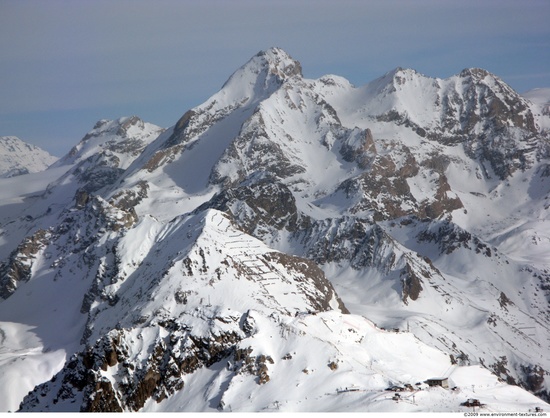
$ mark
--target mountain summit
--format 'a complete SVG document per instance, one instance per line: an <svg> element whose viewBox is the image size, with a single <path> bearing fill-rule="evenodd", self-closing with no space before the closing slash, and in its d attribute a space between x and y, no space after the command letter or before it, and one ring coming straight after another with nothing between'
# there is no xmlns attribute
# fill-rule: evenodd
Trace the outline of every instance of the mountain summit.
<svg viewBox="0 0 550 418"><path fill-rule="evenodd" d="M302 71L301 64L280 48L270 48L272 49L260 52L234 73L227 81L221 89L221 93L235 93L244 89L252 98L256 94L263 96L275 90L285 81L293 76L302 77ZM238 100L237 96L233 96L232 100ZM251 86L252 90L248 90Z"/></svg>
<svg viewBox="0 0 550 418"><path fill-rule="evenodd" d="M471 68L446 79L431 78L412 70L398 68L364 86L356 87L340 76L327 75L315 80L303 78L300 63L279 48L259 52L233 74L218 92L164 130L135 117L99 121L71 152L43 174L43 187L2 207L0 254L0 337L3 349L0 361L0 410L38 411L467 411L470 397L494 411L548 409L550 359L545 354L550 327L550 229L547 225L550 187L549 118L493 74Z"/></svg>
<svg viewBox="0 0 550 418"><path fill-rule="evenodd" d="M19 175L43 171L56 161L56 157L52 156L47 152L33 145L24 142L18 138L13 136L0 137L0 178L7 178Z"/></svg>

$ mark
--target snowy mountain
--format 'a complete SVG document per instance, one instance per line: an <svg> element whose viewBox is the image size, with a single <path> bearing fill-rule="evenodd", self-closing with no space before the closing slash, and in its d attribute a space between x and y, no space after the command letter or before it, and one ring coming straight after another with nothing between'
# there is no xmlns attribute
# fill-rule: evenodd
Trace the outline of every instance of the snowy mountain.
<svg viewBox="0 0 550 418"><path fill-rule="evenodd" d="M550 88L538 88L529 91L523 94L523 98L524 97L531 101L534 105L534 116L538 123L540 128L545 131L550 130L550 126L548 116L550 116Z"/></svg>
<svg viewBox="0 0 550 418"><path fill-rule="evenodd" d="M7 178L24 174L38 172L45 170L58 159L36 146L24 142L18 138L13 136L4 136L0 138L0 178Z"/></svg>
<svg viewBox="0 0 550 418"><path fill-rule="evenodd" d="M434 79L400 67L360 88L333 74L313 80L303 78L300 64L281 49L273 48L256 55L232 75L220 91L165 130L132 117L100 122L22 198L14 184L4 192L0 236L0 410L34 411L467 411L466 399L477 398L488 411L522 411L547 407L550 396L550 359L546 352L550 335L550 229L548 225L550 160L549 116L493 75L481 69L468 69L448 79ZM448 382L453 390L425 383L436 376Z"/></svg>

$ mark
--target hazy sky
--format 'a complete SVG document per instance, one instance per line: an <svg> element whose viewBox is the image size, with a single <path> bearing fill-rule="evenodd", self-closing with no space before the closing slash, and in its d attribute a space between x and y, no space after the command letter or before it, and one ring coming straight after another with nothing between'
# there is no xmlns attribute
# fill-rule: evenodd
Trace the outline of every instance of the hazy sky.
<svg viewBox="0 0 550 418"><path fill-rule="evenodd" d="M0 135L15 135L58 156L63 155L85 135L99 119L136 115L147 121L166 127L173 125L186 110L200 104L217 91L232 73L260 50L278 45L302 63L304 77L315 78L331 73L347 77L354 85L363 85L398 66L412 68L428 76L449 77L467 67L481 67L499 76L520 93L536 87L550 87L550 0L382 0L378 1L340 0L188 0L109 0L0 0Z"/></svg>

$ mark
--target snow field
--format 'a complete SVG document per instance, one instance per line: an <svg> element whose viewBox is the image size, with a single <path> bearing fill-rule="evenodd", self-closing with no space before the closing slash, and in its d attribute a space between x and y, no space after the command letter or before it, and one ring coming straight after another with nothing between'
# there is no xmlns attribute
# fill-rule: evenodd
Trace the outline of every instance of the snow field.
<svg viewBox="0 0 550 418"><path fill-rule="evenodd" d="M78 345L87 322L88 343L121 330L132 362L145 368L156 344L170 339L169 320L184 327L173 332L179 339L186 331L207 339L234 333L240 338L234 349L246 350L257 368L262 357L268 381L238 363L233 356L184 376L185 388L158 404L149 399L145 411L469 411L458 405L470 397L480 399L488 411L523 411L546 404L521 389L503 384L480 365L501 364L512 371L538 360L548 370L544 344L550 334L547 320L542 315L547 303L538 283L548 265L550 228L546 225L549 187L541 164L500 181L486 161L469 157L462 145L446 146L420 135L409 123L436 130L452 111L460 113L467 101L443 102L449 96L463 97L473 80L461 74L445 80L427 78L411 70L397 69L358 89L339 76L325 76L318 80L302 80L295 62L282 51L274 49L253 58L230 78L221 91L191 112L185 129L178 125L165 131L132 118L100 122L63 162L43 175L0 182L1 215L0 252L3 261L21 240L39 227L48 228L62 220L70 232L34 255L31 280L0 305L0 409L15 410L23 394L61 369L65 358L83 348ZM348 199L339 187L344 179L356 179L365 172L356 162L345 161L341 151L345 145L359 152L366 128L372 131L377 156L406 169L409 154L419 163L440 155L450 187L447 196L458 196L465 206L429 223L413 218L376 224L389 236L379 254L389 264L353 270L347 263L327 263L322 267L353 314L347 316L334 311L312 314L318 291L306 278L297 259L283 259L283 253L303 255L308 249L291 231L266 228L266 244L238 230L223 213L213 210L189 214L228 184L269 175L288 163L295 172L277 178L292 190L300 212L336 227L340 218L373 215L351 210L364 196ZM138 191L144 181L146 192L136 209L140 221L128 230L110 231L86 223L102 215L119 221L124 213L107 202L120 191ZM93 161L101 161L116 173L117 182L93 190L99 206L87 212L74 207L74 196L94 170ZM406 182L414 199L419 203L433 200L440 172L423 168ZM420 382L436 376L448 377L458 391L431 388L403 393L398 403L386 387ZM494 77L472 69L481 79L472 92L478 100L488 88L503 99L507 89ZM418 276L423 288L417 299L403 301L403 272ZM454 242L420 239L420 234L448 226L460 237ZM116 386L126 371L118 364L100 373ZM140 156L120 147L126 140L145 148ZM159 154L163 157L156 167L144 167ZM509 123L511 142L522 139ZM90 308L80 313L86 293ZM536 115L538 123L545 126L547 116ZM527 141L518 145L522 150L534 146ZM341 249L351 250L351 241L344 241ZM496 143L506 146L506 138L493 138ZM525 157L534 162L535 148ZM484 128L477 123L474 133L481 134ZM328 306L338 307L334 295ZM61 378L51 385L59 390ZM383 203L383 191L375 201Z"/></svg>

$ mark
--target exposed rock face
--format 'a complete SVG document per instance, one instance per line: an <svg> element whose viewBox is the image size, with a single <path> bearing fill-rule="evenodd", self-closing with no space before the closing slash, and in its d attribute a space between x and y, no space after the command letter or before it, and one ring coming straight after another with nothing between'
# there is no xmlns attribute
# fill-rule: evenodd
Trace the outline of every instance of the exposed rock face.
<svg viewBox="0 0 550 418"><path fill-rule="evenodd" d="M91 196L81 189L75 197L75 209L65 212L63 217L58 226L49 230L39 230L32 235L24 239L6 262L0 265L0 296L5 299L12 295L20 283L28 281L32 276L32 267L37 257L42 253L48 261L61 250L62 255L53 261L48 263L52 268L59 269L65 264L66 260L94 246L102 235L111 232L117 232L131 227L137 220L137 215L132 207L127 211L116 208L98 196ZM83 262L91 266L95 261L95 256L88 254L83 257Z"/></svg>
<svg viewBox="0 0 550 418"><path fill-rule="evenodd" d="M113 331L83 353L76 355L71 358L60 376L55 376L54 381L43 384L39 392L53 392L54 403L71 402L83 396L84 401L80 407L80 412L119 412L140 410L149 399L160 402L184 387L184 375L192 373L200 367L207 367L233 354L235 344L242 338L242 333L231 333L206 337L194 336L180 324L169 322L161 325L171 334L163 338L159 339L150 347L151 353L145 360L143 366L135 366L135 360L130 355L132 335L124 331ZM40 397L30 393L23 403L23 410L28 408L32 410L41 409ZM121 382L114 387L110 380L102 376L102 373L114 368L120 370L116 373ZM64 385L56 384L59 379Z"/></svg>
<svg viewBox="0 0 550 418"><path fill-rule="evenodd" d="M225 189L196 210L200 211L208 207L229 213L242 230L260 238L274 229L279 230L297 231L300 217L294 196L286 185L274 179L266 178L253 182L245 182L239 187Z"/></svg>
<svg viewBox="0 0 550 418"><path fill-rule="evenodd" d="M422 280L416 274L408 263L401 275L402 277L402 285L403 289L402 292L403 295L402 299L405 304L408 304L408 299L415 301L417 300L422 290ZM426 276L429 277L429 272Z"/></svg>
<svg viewBox="0 0 550 418"><path fill-rule="evenodd" d="M186 112L175 125L172 135L168 139L143 167L147 171L151 172L164 165L174 161L174 157L193 146L211 126L229 117L233 113L241 111L249 115L253 113L258 102L281 87L286 80L294 77L301 78L302 72L300 63L292 58L285 52L278 48L272 48L266 51L261 51L231 76L219 92L213 96L202 105ZM277 153L277 144L272 144L268 151Z"/></svg>
<svg viewBox="0 0 550 418"><path fill-rule="evenodd" d="M549 373L545 370L539 366L532 367L534 366L529 365L522 368L525 374L525 384L527 389L538 396L543 399L550 399L550 395L546 389L544 389L544 382Z"/></svg>
<svg viewBox="0 0 550 418"><path fill-rule="evenodd" d="M536 357L547 329L550 274L544 260L533 266L514 240L525 236L544 253L548 241L539 219L546 219L550 152L548 134L538 129L530 105L496 77L482 70L472 68L446 80L428 78L412 70L398 69L359 89L336 75L314 80L303 79L300 64L277 47L256 55L227 81L221 90L202 105L188 111L166 132L135 117L100 122L62 161L74 165L41 196L44 206L20 217L30 233L0 266L0 297L12 297L21 283L31 287L55 282L74 298L72 315L79 316L63 349L69 359L50 381L39 384L21 403L21 411L138 411L162 408L178 396L204 397L204 410L228 410L243 389L250 400L292 368L300 379L338 379L342 376L376 376L370 382L376 389L403 377L381 377L371 340L361 345L369 332L387 334L348 315L348 307L390 329L407 329L425 343L445 352L445 366L482 365L509 383L521 385L541 397L548 396L548 359ZM367 354L350 369L340 351L364 350ZM311 347L326 356L313 367L306 359L313 356ZM411 348L419 342L408 333L402 333ZM527 323L537 331L525 333L518 324ZM197 381L206 386L200 392L193 387Z"/></svg>
<svg viewBox="0 0 550 418"><path fill-rule="evenodd" d="M111 198L110 203L115 206L124 211L133 211L135 206L136 206L144 199L148 196L149 184L144 180L137 183L135 187L131 189L124 189L117 193Z"/></svg>
<svg viewBox="0 0 550 418"><path fill-rule="evenodd" d="M258 377L257 383L261 385L269 381L268 369L273 360L269 355L255 354L243 344L250 344L262 321L274 314L286 316L303 311L313 314L337 309L348 312L322 271L312 261L285 254L258 249L254 254L254 246L241 246L247 242L259 243L234 229L221 213L210 210L195 216L203 219L204 230L189 238L188 253L180 254L179 261L170 256L165 271L154 279L153 285L168 290L166 297L172 298L177 304L158 309L147 317L134 318L134 306L155 304L155 300L140 288L124 292L124 266L121 261L123 251L119 242L111 268L100 266L103 275L96 277L96 284L89 292L90 297L83 303L82 312L89 315L87 331L83 339L86 349L74 355L59 374L51 381L40 386L23 401L21 410L47 410L48 406L41 404L41 394L47 393L54 404L67 405L83 400L78 409L83 412L139 411L149 399L160 402L183 388L185 376L224 360L230 361L236 374L250 374ZM215 289L225 287L228 281L233 281L234 292L242 292L256 310L236 311L223 307L224 295ZM205 246L215 234L228 231L242 243L232 255L219 259L214 256L225 244L220 242ZM196 225L192 217L169 234L168 241L184 240L189 226ZM146 267L143 272L136 270L133 279L143 286L151 287L149 274ZM286 289L287 304L283 295L276 298L271 293L271 285L275 289ZM179 290L172 295L170 283L185 287L185 291ZM146 346L135 351L135 339L141 339ZM107 305L120 312L114 319L108 312ZM203 301L206 294L209 301L206 306ZM156 335L152 340L141 336ZM105 371L114 378L106 378ZM167 244L165 251L174 247Z"/></svg>
<svg viewBox="0 0 550 418"><path fill-rule="evenodd" d="M453 224L446 222L433 222L425 230L420 233L418 237L420 241L425 241L437 243L442 254L450 254L457 249L461 247L470 250L474 250L477 254L481 253L490 258L496 250L496 248L492 248L477 237Z"/></svg>
<svg viewBox="0 0 550 418"><path fill-rule="evenodd" d="M484 70L472 68L464 70L444 87L438 80L424 90L437 98L429 105L433 107L432 120L421 123L414 119L422 119L409 114L407 109L392 109L377 116L378 121L392 122L408 127L421 137L447 145L461 144L469 156L483 163L487 162L499 179L506 179L517 170L524 170L532 166L535 160L540 158L540 146L547 150L548 142L540 144L540 133L535 125L534 117L527 101L496 77ZM397 96L403 91L410 91L422 76L408 70L397 69L390 87L386 91Z"/></svg>
<svg viewBox="0 0 550 418"><path fill-rule="evenodd" d="M375 144L371 130L368 127L366 130L358 133L358 135L352 135L345 141L340 150L340 152L345 160L351 162L357 162L358 166L363 169L367 168L373 160L377 153Z"/></svg>
<svg viewBox="0 0 550 418"><path fill-rule="evenodd" d="M120 160L116 155L108 154L101 154L97 155L94 155L79 163L72 173L80 180L83 189L90 193L96 192L106 186L113 184L122 174L124 170L120 168Z"/></svg>
<svg viewBox="0 0 550 418"><path fill-rule="evenodd" d="M339 310L344 313L349 313L344 304L336 294L331 283L327 280L323 271L313 262L309 260L281 253L271 253L266 256L267 261L274 261L284 265L291 271L295 272L297 277L304 277L296 280L310 280L314 287L306 292L306 296L315 312L327 311L332 309L331 302L336 298Z"/></svg>
<svg viewBox="0 0 550 418"><path fill-rule="evenodd" d="M31 269L38 253L44 249L47 245L52 236L51 232L46 230L39 230L31 236L25 239L10 256L8 260L0 264L0 299L7 299L18 287L19 283L28 281L31 277Z"/></svg>
<svg viewBox="0 0 550 418"><path fill-rule="evenodd" d="M224 155L218 164L221 168L216 167L211 174L210 179L215 184L222 183L226 188L244 181L251 173L267 172L271 177L284 179L305 172L304 167L294 161L285 151L282 145L277 141L269 138L261 112L256 112L242 129L239 135L231 144L224 153ZM227 170L229 175L224 175Z"/></svg>

